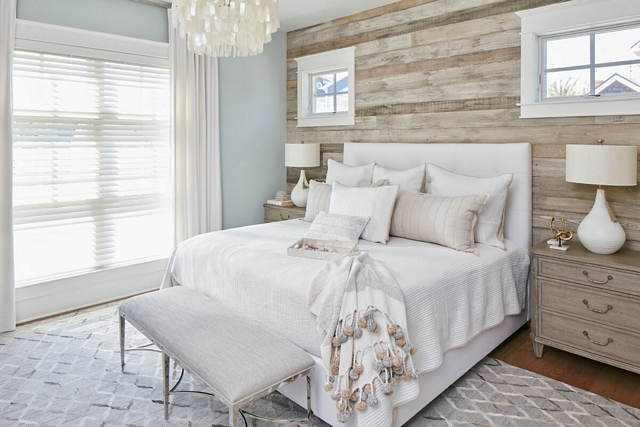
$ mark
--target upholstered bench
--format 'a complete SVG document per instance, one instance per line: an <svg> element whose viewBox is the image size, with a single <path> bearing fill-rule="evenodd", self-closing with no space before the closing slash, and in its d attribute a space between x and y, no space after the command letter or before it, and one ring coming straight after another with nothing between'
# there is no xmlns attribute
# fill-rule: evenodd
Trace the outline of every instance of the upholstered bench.
<svg viewBox="0 0 640 427"><path fill-rule="evenodd" d="M198 392L178 391L169 388L169 364L171 358L181 367L213 390L213 394L229 408L229 422L231 427L238 426L240 415L247 426L245 415L261 419L266 419L242 410L241 407L303 376L307 376L307 418L300 420L274 420L278 422L299 422L308 421L312 426L309 391L310 373L315 361L307 353L285 339L270 332L240 316L216 301L185 287L175 287L129 298L120 305L120 347L121 365L124 370L124 351L135 350L125 348L125 319L147 337L163 353L164 401L165 418L168 419L169 395L179 393L211 394Z"/></svg>

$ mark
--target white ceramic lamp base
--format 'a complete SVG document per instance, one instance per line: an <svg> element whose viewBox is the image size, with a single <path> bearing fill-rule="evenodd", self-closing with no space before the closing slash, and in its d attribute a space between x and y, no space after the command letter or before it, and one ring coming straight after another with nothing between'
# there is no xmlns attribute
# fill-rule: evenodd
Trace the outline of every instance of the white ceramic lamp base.
<svg viewBox="0 0 640 427"><path fill-rule="evenodd" d="M626 240L626 236L624 230L611 211L606 201L604 190L598 188L594 205L590 212L583 220L580 224L577 231L578 238L585 248L591 252L599 254L612 254L618 251L624 244Z"/></svg>
<svg viewBox="0 0 640 427"><path fill-rule="evenodd" d="M291 195L291 199L297 207L306 207L307 203L308 196L309 190L309 185L307 181L304 169L301 169L301 173L300 178L297 184L292 191Z"/></svg>

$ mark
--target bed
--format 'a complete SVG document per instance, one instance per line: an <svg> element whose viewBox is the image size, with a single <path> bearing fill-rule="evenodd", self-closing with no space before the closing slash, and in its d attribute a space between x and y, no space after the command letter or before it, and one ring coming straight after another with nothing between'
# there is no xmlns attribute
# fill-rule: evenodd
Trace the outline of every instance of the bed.
<svg viewBox="0 0 640 427"><path fill-rule="evenodd" d="M531 149L529 144L391 144L347 143L344 152L344 163L356 166L376 162L387 168L401 170L423 163L432 163L454 172L477 176L493 176L509 172L514 174L507 201L504 230L507 250L478 244L478 256L427 243L392 237L386 246L360 240L359 249L382 262L398 281L404 293L410 334L418 350L414 360L421 372L419 398L407 402L412 386L409 381L387 402L390 416L381 425L402 425L528 320L528 250L531 244ZM180 244L174 253L163 286L180 285L188 286L223 303L262 326L284 336L311 354L317 360L312 389L312 407L316 415L332 425L338 425L335 406L323 388L327 372L318 354L322 337L317 331L314 320L307 310L307 290L323 261L288 257L285 249L305 233L310 225L301 219L246 227L198 236ZM280 391L304 406L305 384L293 383ZM352 417L346 425L357 426L358 417Z"/></svg>

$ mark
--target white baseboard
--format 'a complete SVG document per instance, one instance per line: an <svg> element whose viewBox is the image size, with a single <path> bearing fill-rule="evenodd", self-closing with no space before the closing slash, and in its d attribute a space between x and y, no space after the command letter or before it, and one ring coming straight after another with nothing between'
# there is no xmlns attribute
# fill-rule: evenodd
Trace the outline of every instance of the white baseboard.
<svg viewBox="0 0 640 427"><path fill-rule="evenodd" d="M98 304L123 298L159 288L167 263L167 259L163 259L101 271L92 272L72 277L18 287L16 289L16 320L18 324Z"/></svg>

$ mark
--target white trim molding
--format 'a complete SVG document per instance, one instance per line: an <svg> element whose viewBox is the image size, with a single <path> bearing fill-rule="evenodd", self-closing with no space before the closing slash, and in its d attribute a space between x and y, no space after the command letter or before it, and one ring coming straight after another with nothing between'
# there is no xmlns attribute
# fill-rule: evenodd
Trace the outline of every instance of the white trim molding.
<svg viewBox="0 0 640 427"><path fill-rule="evenodd" d="M169 44L110 34L43 23L25 20L17 19L15 49L91 58L123 62L129 62L143 65L156 66L166 66L169 56Z"/></svg>
<svg viewBox="0 0 640 427"><path fill-rule="evenodd" d="M159 288L168 262L167 258L97 271L89 272L84 274L27 285L16 287L16 321L21 323L89 306L123 298Z"/></svg>
<svg viewBox="0 0 640 427"><path fill-rule="evenodd" d="M355 45L346 48L295 58L298 65L297 114L298 127L355 125ZM345 113L337 113L329 115L313 115L311 111L311 74L345 69L348 71L348 97L349 111Z"/></svg>
<svg viewBox="0 0 640 427"><path fill-rule="evenodd" d="M517 12L522 21L521 44L521 118L563 117L640 114L640 98L588 98L564 100L541 100L539 88L542 56L541 41L543 37L586 31L591 31L603 28L640 23L640 1L618 0L573 0L568 2Z"/></svg>

